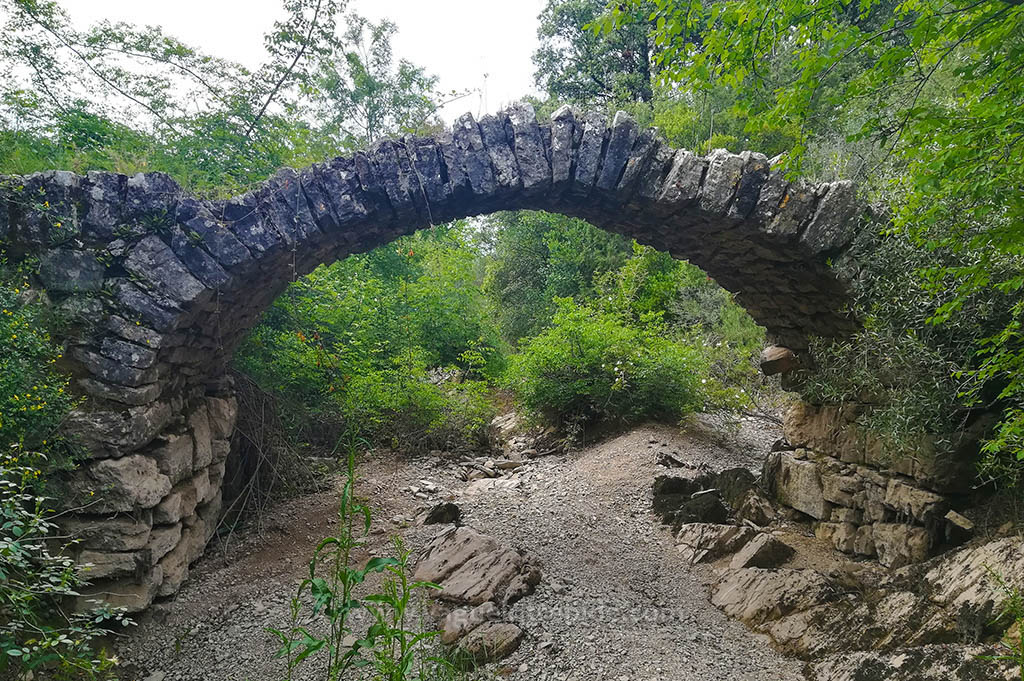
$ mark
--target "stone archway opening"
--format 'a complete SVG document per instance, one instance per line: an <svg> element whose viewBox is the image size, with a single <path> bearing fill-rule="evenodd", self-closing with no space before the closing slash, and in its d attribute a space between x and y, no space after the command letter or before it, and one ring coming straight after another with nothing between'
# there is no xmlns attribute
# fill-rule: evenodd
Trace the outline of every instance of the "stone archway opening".
<svg viewBox="0 0 1024 681"><path fill-rule="evenodd" d="M564 107L542 126L530 107L521 105L495 116L459 118L452 130L433 137L405 137L298 171L285 168L253 192L216 202L187 196L167 175L46 172L7 183L0 208L0 235L21 254L39 257L39 277L57 305L78 320L66 340L75 385L87 399L68 424L92 455L71 480L65 506L79 510L67 523L95 567L93 590L115 605L141 610L157 597L175 594L217 526L226 458L237 409L226 368L235 349L286 285L322 264L367 251L426 226L501 210L536 209L568 215L693 262L729 291L780 348L766 368L789 367L806 353L809 337L841 337L856 331L859 322L848 313L849 285L857 272L851 246L868 212L849 183L792 183L760 153L717 150L705 157L668 147L654 131L640 129L628 115L577 114Z"/></svg>

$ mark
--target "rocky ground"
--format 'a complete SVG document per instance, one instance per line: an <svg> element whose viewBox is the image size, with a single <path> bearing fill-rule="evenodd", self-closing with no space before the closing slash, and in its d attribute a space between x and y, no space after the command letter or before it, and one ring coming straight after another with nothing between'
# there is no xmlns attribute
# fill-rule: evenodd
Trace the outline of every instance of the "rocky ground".
<svg viewBox="0 0 1024 681"><path fill-rule="evenodd" d="M398 536L412 550L414 579L439 583L442 588L414 614L430 628L443 627L443 641L463 654L491 662L479 676L548 681L590 680L892 681L1013 679L1016 668L984 661L1001 634L992 626L1005 592L992 575L1024 589L1024 544L1012 527L924 561L894 568L839 551L807 514L771 503L754 480L771 448L787 446L773 423L748 418L736 424L704 418L681 428L648 424L563 454L553 433L522 434L512 418L497 420L494 456L471 459L436 454L409 459L384 452L367 453L360 463L358 493L374 507L374 528L355 562L392 553L391 538ZM153 681L277 681L285 670L269 627L286 628L290 601L318 539L333 533L339 495L337 487L277 506L266 519L264 533L242 534L209 549L178 596L149 610L123 645L126 679ZM310 663L292 678L322 680L323 667Z"/></svg>
<svg viewBox="0 0 1024 681"><path fill-rule="evenodd" d="M755 469L777 433L769 423L750 420L734 431L699 423L686 430L656 425L641 427L567 455L559 454L528 460L517 473L497 480L462 481L464 470L445 457L427 456L410 460L383 453L370 454L360 465L360 490L375 506L375 528L365 554L386 552L390 535L399 534L413 550L422 547L445 526L420 524L425 511L439 501L452 500L462 508L462 522L539 559L544 577L534 594L513 604L502 617L524 630L523 642L512 656L488 668L486 674L525 679L693 679L800 680L800 663L775 653L763 638L724 615L708 601L709 567L689 565L675 549L675 540L651 512L651 482L666 469L657 461L671 455L693 471L745 466ZM332 533L338 491L332 490L279 505L267 520L263 534L235 538L225 547L215 547L194 567L189 581L174 600L152 608L121 646L126 678L155 681L236 681L281 679L283 664L274 658L276 641L263 629L288 623L288 603L317 540ZM319 678L317 669L310 666L298 678Z"/></svg>

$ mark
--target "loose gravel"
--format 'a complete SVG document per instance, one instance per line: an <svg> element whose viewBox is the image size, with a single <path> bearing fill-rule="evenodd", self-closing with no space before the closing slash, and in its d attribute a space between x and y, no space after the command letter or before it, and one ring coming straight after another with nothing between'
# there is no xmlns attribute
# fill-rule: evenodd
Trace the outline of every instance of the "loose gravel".
<svg viewBox="0 0 1024 681"><path fill-rule="evenodd" d="M723 431L720 423L699 422L682 429L661 425L643 426L566 455L554 455L529 461L521 471L498 486L458 481L455 462L435 455L406 459L387 453L370 453L360 465L360 493L373 501L377 526L362 557L387 553L391 535L399 534L410 548L417 549L438 532L440 526L424 526L417 521L432 504L449 499L463 508L462 522L541 558L545 576L536 593L516 603L504 617L525 630L526 638L517 653L486 670L485 675L536 681L787 681L801 679L800 664L773 651L765 640L724 616L708 602L709 568L687 565L676 553L671 535L650 512L652 480L667 470L656 462L664 452L692 467L715 471L742 465L756 470L778 431L764 421L747 419L734 431ZM208 551L174 600L152 607L120 646L126 679L157 681L276 681L282 677L283 663L273 657L278 644L265 629L287 624L289 602L317 540L331 533L336 513L336 489L282 503L271 512L261 535L254 533ZM425 479L439 488L427 500L416 498L409 489ZM306 667L298 679L323 679L322 669Z"/></svg>

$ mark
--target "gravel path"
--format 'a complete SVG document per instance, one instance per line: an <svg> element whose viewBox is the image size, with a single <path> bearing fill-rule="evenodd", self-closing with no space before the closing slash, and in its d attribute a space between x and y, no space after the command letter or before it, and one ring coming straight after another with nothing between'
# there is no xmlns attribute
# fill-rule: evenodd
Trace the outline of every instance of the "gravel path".
<svg viewBox="0 0 1024 681"><path fill-rule="evenodd" d="M413 521L417 513L439 499L453 499L463 508L463 521L505 543L535 553L544 565L544 579L537 592L514 605L507 617L528 632L520 651L488 671L514 680L775 681L802 679L798 662L784 658L740 624L727 619L707 601L709 569L686 565L676 554L671 537L649 511L652 478L667 471L655 462L660 451L694 465L715 470L744 465L755 469L777 432L751 420L724 441L698 426L685 432L663 425L644 426L568 455L531 460L509 489L474 490L454 477L454 465L430 456L411 461L375 454L361 465L361 492L374 500L377 518L385 528L373 536L368 552L382 551L391 533L399 532L414 549L439 531ZM275 681L281 677L281 662L271 659L276 646L262 628L287 622L288 600L316 540L330 532L336 493L332 491L291 501L274 510L263 538L252 536L199 562L179 597L147 614L123 648L128 678L174 681ZM428 501L414 498L407 488L423 478L439 484L441 491ZM319 679L314 668L302 678Z"/></svg>

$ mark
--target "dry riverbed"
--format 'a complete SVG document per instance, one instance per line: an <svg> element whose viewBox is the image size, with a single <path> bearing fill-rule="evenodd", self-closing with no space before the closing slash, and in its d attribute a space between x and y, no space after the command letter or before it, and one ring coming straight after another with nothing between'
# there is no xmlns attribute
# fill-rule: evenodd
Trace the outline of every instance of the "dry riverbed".
<svg viewBox="0 0 1024 681"><path fill-rule="evenodd" d="M657 463L659 453L668 453L689 465L715 470L745 465L755 470L777 434L769 424L750 420L730 435L706 426L684 429L655 425L641 427L568 454L534 459L498 490L459 481L454 461L440 457L404 458L381 452L368 454L359 465L359 490L373 505L375 528L365 553L387 553L391 536L399 534L411 549L418 549L444 527L421 525L422 512L442 499L456 502L462 509L462 521L506 545L528 551L541 559L544 577L535 594L514 604L505 617L527 633L517 653L485 670L487 675L526 680L775 681L802 679L799 662L781 656L740 623L728 619L707 601L710 569L686 564L676 553L671 535L650 511L652 480L667 471ZM273 657L278 645L265 628L287 625L289 601L318 539L331 534L336 517L337 489L280 503L265 521L263 533L237 537L225 547L212 546L175 599L152 608L121 647L126 679L157 681L275 681L282 677L283 663ZM427 499L417 498L409 489L425 479L438 488ZM319 679L323 670L310 665L298 678Z"/></svg>

